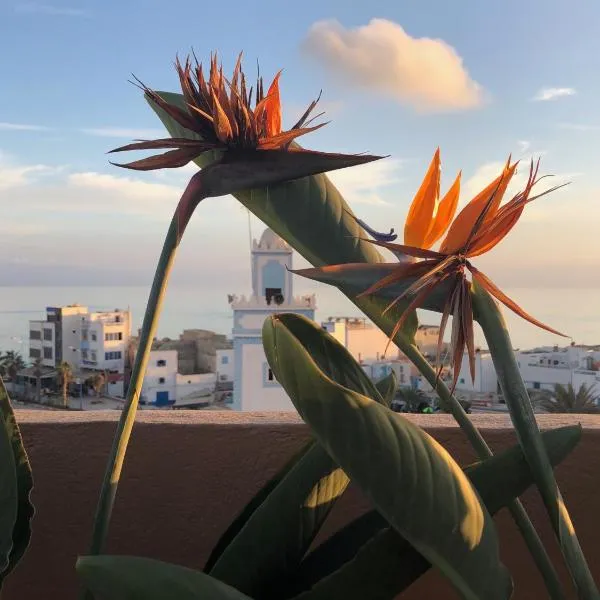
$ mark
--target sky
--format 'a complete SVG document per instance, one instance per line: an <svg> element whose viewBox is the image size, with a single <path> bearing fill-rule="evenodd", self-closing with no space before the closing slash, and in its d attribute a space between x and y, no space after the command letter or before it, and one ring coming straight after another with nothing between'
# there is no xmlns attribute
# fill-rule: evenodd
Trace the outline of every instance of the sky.
<svg viewBox="0 0 600 600"><path fill-rule="evenodd" d="M254 74L257 59L266 79L282 68L281 89L285 124L290 124L322 89L321 108L332 123L303 139L304 146L320 150L385 154L391 158L330 175L357 214L375 228L402 230L407 209L437 146L441 148L444 190L462 169L462 203L498 175L509 154L522 159L541 157L542 172L555 175L551 183L571 182L569 186L531 204L514 232L497 248L476 262L500 285L505 287L598 289L600 282L596 244L600 223L598 149L600 131L598 63L600 4L595 0L538 0L492 3L475 0L402 2L378 0L358 3L324 0L289 3L266 0L253 3L201 3L186 0L52 1L0 0L0 268L4 285L35 284L148 284L173 210L192 168L141 174L110 166L106 152L133 139L163 137L163 128L137 88L128 82L133 74L155 90L179 91L173 60L193 50L205 60L217 49L228 72L243 49L247 74ZM175 283L203 278L230 291L241 277L247 282L248 215L230 196L201 205L184 239L174 275ZM264 226L252 218L251 235L258 238Z"/></svg>

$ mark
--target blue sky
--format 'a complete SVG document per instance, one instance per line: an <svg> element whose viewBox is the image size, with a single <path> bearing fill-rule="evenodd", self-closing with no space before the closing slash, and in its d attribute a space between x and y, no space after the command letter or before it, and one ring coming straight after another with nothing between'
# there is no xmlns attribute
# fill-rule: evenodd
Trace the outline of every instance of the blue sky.
<svg viewBox="0 0 600 600"><path fill-rule="evenodd" d="M376 1L353 3L342 1L196 3L185 0L132 0L121 2L4 0L0 5L0 71L4 88L0 98L0 242L2 267L12 284L44 275L62 283L124 281L143 284L149 281L170 215L190 170L137 175L108 165L106 151L133 138L161 135L160 124L129 80L131 72L155 89L179 91L172 64L176 54L184 55L193 47L200 58L218 50L228 71L240 50L244 50L246 71L253 74L257 58L266 77L283 67L282 96L288 124L322 88L322 105L333 122L304 140L305 146L331 151L367 151L391 155L391 159L333 176L357 213L375 227L400 229L412 196L437 145L441 146L445 186L463 169L463 200L493 178L510 152L519 157L542 156L542 169L572 183L570 187L536 203L511 237L480 262L499 283L509 287L550 287L558 285L597 288L600 280L595 242L600 223L598 157L600 131L598 66L600 5L593 0L571 3L555 0L489 2L433 0L416 2ZM229 290L232 279L247 281L247 215L232 199L222 198L196 216L178 262L176 281L204 272ZM222 260L205 264L199 259L218 247ZM259 236L262 226L253 220L253 235Z"/></svg>

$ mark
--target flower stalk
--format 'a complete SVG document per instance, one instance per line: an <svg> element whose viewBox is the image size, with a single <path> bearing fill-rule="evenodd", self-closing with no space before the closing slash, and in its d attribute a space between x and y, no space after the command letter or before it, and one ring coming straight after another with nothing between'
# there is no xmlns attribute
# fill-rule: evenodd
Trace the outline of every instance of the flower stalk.
<svg viewBox="0 0 600 600"><path fill-rule="evenodd" d="M161 254L157 266L144 317L140 338L125 402L117 428L102 485L96 512L89 554L93 555L102 553L107 534L118 485L136 414L153 340L155 336L162 306L166 293L169 278L174 262L176 252L188 223L195 208L203 198L200 172L192 177L181 199L168 229Z"/></svg>
<svg viewBox="0 0 600 600"><path fill-rule="evenodd" d="M545 505L568 568L581 600L596 600L600 598L600 594L590 571L556 481L553 470L544 447L531 402L517 364L507 328L497 304L488 292L475 280L473 284L473 303L477 318L485 336L519 443L528 462Z"/></svg>

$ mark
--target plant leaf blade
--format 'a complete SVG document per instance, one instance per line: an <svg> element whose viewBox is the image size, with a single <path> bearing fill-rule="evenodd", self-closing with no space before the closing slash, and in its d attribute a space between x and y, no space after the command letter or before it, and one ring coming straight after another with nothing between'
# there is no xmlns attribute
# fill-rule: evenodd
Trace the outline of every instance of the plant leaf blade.
<svg viewBox="0 0 600 600"><path fill-rule="evenodd" d="M508 599L512 592L512 580L499 559L497 540L491 519L464 474L444 449L432 438L405 419L366 397L338 384L322 373L300 341L290 330L287 324L300 320L319 330L306 319L297 315L279 314L265 321L263 336L267 359L276 376L319 441L367 495L378 510L402 536L445 574L465 598Z"/></svg>
<svg viewBox="0 0 600 600"><path fill-rule="evenodd" d="M86 587L99 600L133 600L137 599L152 600L196 600L200 598L208 600L250 600L249 597L229 586L201 572L175 565L141 557L100 555L80 557L77 562L76 569L78 575Z"/></svg>

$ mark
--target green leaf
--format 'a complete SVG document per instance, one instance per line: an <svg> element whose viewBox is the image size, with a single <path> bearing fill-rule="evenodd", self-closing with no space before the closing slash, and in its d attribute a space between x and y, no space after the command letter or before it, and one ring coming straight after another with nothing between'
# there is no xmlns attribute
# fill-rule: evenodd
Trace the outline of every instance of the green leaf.
<svg viewBox="0 0 600 600"><path fill-rule="evenodd" d="M368 236L351 215L352 211L337 189L325 174L321 174L263 188L238 192L233 195L255 215L284 239L312 265L319 266L351 262L370 263L381 263L383 258L374 245L362 240ZM147 98L149 104L158 116L171 136L199 139L198 135L184 128L155 104ZM402 332L408 342L413 341L418 324L415 311L405 322ZM187 110L182 94L158 92L161 97L171 104ZM219 153L205 153L195 161L201 168L218 159ZM397 322L407 303L399 303L398 307L389 312Z"/></svg>
<svg viewBox="0 0 600 600"><path fill-rule="evenodd" d="M289 326L297 321L303 321L327 339L327 334L307 319L298 315L280 314L266 320L263 329L264 346L268 361L276 377L317 439L371 500L374 506L403 537L445 574L466 599L508 599L512 592L512 582L498 555L498 544L492 520L467 478L449 454L431 437L406 419L367 397L337 383L320 370L316 362Z"/></svg>
<svg viewBox="0 0 600 600"><path fill-rule="evenodd" d="M0 379L0 415L2 419L3 430L10 441L15 469L17 492L17 507L16 518L12 534L12 547L10 552L8 565L0 575L0 588L6 577L16 566L24 554L29 544L31 536L31 521L34 515L34 508L29 497L33 487L33 479L31 467L23 444L21 435L4 382Z"/></svg>
<svg viewBox="0 0 600 600"><path fill-rule="evenodd" d="M11 558L19 504L19 485L17 479L17 468L15 450L15 433L20 444L20 438L12 410L4 384L0 377L0 509L0 573L4 573L9 569Z"/></svg>
<svg viewBox="0 0 600 600"><path fill-rule="evenodd" d="M286 598L302 593L297 600L349 600L353 598L369 598L373 600L392 600L432 566L429 562L395 531L387 527L385 520L374 510L363 515L339 531L306 557L291 584ZM514 446L489 459L466 467L465 471L492 515L505 506L514 498L520 496L533 482L530 470L519 446ZM581 439L581 426L568 426L544 432L542 437L552 464L557 465L571 452Z"/></svg>
<svg viewBox="0 0 600 600"><path fill-rule="evenodd" d="M383 402L386 406L390 407L393 400L396 394L398 387L397 379L393 370L388 375L380 379L375 385L383 399Z"/></svg>
<svg viewBox="0 0 600 600"><path fill-rule="evenodd" d="M263 598L276 596L279 589L286 586L289 578L297 569L334 504L344 492L350 480L319 444L313 443L306 451L301 453L298 459L285 466L275 479L254 498L218 543L207 569L211 575L250 595ZM289 325L295 334L302 338L313 359L328 376L344 383L348 388L370 397L381 403L383 399L360 365L350 358L344 347L331 337L324 337L319 329L300 320Z"/></svg>
<svg viewBox="0 0 600 600"><path fill-rule="evenodd" d="M92 592L95 600L250 600L248 596L206 574L179 566L141 557L99 555L80 557L77 562L76 569L78 575L88 590Z"/></svg>
<svg viewBox="0 0 600 600"><path fill-rule="evenodd" d="M212 569L223 553L235 539L258 508L267 500L270 495L290 472L314 446L314 442L311 441L307 443L260 489L234 520L222 535L213 549L205 565L204 570L209 574Z"/></svg>

